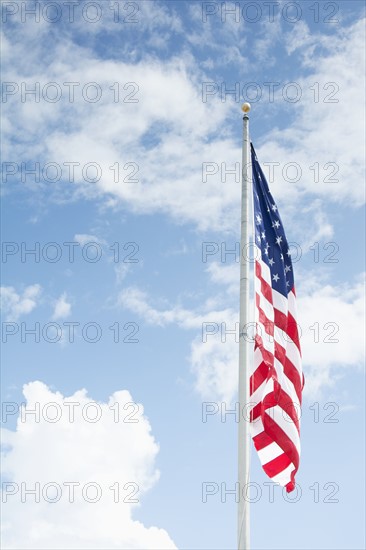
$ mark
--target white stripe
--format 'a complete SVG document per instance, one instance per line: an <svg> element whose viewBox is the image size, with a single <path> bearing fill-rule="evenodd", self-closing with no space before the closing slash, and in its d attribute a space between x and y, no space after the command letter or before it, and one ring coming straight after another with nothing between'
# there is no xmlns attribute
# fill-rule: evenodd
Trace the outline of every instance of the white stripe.
<svg viewBox="0 0 366 550"><path fill-rule="evenodd" d="M269 335L266 331L266 329L262 323L258 323L258 334L261 336L264 349L273 355L274 355L274 344L275 342L273 336ZM262 357L260 362L262 361L263 357Z"/></svg>
<svg viewBox="0 0 366 550"><path fill-rule="evenodd" d="M283 430L295 446L299 453L300 449L300 443L299 434L296 427L292 421L288 422L285 418L285 414L283 410L280 406L276 405L275 406L266 410L266 414L268 414L273 421Z"/></svg>
<svg viewBox="0 0 366 550"><path fill-rule="evenodd" d="M260 418L259 416L258 421L255 422L250 424L251 434L253 439L264 431L263 423L262 422L261 417Z"/></svg>
<svg viewBox="0 0 366 550"><path fill-rule="evenodd" d="M262 309L269 321L274 321L274 309L272 303L267 300L264 295L260 292L256 292L256 295L259 296L259 307ZM258 308L256 312L257 316L257 320L259 317L259 313Z"/></svg>
<svg viewBox="0 0 366 550"><path fill-rule="evenodd" d="M270 378L267 382L265 381L262 383L252 395L250 398L252 402L253 401L258 403L262 402L264 397L273 391L274 387L272 378Z"/></svg>
<svg viewBox="0 0 366 550"><path fill-rule="evenodd" d="M274 289L272 289L273 303L273 307L277 309L287 316L288 314L288 302L287 298L280 293Z"/></svg>
<svg viewBox="0 0 366 550"><path fill-rule="evenodd" d="M262 254L261 249L257 244L256 242L252 244L254 244L255 254L255 261L263 261L262 258Z"/></svg>
<svg viewBox="0 0 366 550"><path fill-rule="evenodd" d="M300 405L299 399L294 386L290 379L285 375L284 374L281 380L279 380L282 389L287 395L290 400L294 405L296 409L297 416L301 416Z"/></svg>
<svg viewBox="0 0 366 550"><path fill-rule="evenodd" d="M264 388L265 390L266 381L264 381L250 397L250 404L253 403L253 407L254 406L262 402L263 398Z"/></svg>
<svg viewBox="0 0 366 550"><path fill-rule="evenodd" d="M278 379L279 383L284 377L284 369L282 364L275 356L274 361L274 365L275 369Z"/></svg>
<svg viewBox="0 0 366 550"><path fill-rule="evenodd" d="M295 466L291 463L287 468L278 474L271 478L273 482L278 483L282 486L285 487L291 480L291 473L295 470Z"/></svg>
<svg viewBox="0 0 366 550"><path fill-rule="evenodd" d="M264 281L270 286L272 286L271 283L271 272L268 265L261 260L258 260L258 262L261 268L261 276Z"/></svg>
<svg viewBox="0 0 366 550"><path fill-rule="evenodd" d="M292 402L298 403L298 397L294 386L291 380L287 377L283 371L282 365L276 358L274 363L277 375L278 382L281 386L282 390L286 392Z"/></svg>
<svg viewBox="0 0 366 550"><path fill-rule="evenodd" d="M297 309L296 302L296 298L293 292L291 291L288 295L288 307L289 311L296 321L297 315Z"/></svg>
<svg viewBox="0 0 366 550"><path fill-rule="evenodd" d="M261 417L258 417L258 420L253 423L250 423L250 429L252 437L253 438L258 435L264 431L264 429Z"/></svg>
<svg viewBox="0 0 366 550"><path fill-rule="evenodd" d="M259 348L256 348L254 352L254 359L251 365L250 366L250 374L252 374L255 372L262 361L262 356L261 352Z"/></svg>
<svg viewBox="0 0 366 550"><path fill-rule="evenodd" d="M261 450L257 451L261 464L264 465L276 458L282 454L283 454L283 449L280 448L276 442L272 442L272 443L268 445Z"/></svg>
<svg viewBox="0 0 366 550"><path fill-rule="evenodd" d="M301 362L301 357L298 349L296 345L284 331L275 326L274 332L274 336L277 343L282 346L285 350L286 355L297 370L301 378L302 373Z"/></svg>

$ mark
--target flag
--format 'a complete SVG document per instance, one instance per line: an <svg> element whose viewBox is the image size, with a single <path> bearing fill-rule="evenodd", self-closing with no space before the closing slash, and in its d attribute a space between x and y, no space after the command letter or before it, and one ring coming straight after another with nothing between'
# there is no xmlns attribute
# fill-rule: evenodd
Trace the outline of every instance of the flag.
<svg viewBox="0 0 366 550"><path fill-rule="evenodd" d="M250 374L250 400L252 408L250 422L252 438L264 471L273 481L285 487L289 493L295 488L295 476L298 470L300 455L300 433L301 399L304 382L301 363L301 354L296 312L296 299L291 255L280 216L259 163L253 146L251 144L251 155L253 175L253 186L255 257L255 311L256 331L254 349L254 360Z"/></svg>

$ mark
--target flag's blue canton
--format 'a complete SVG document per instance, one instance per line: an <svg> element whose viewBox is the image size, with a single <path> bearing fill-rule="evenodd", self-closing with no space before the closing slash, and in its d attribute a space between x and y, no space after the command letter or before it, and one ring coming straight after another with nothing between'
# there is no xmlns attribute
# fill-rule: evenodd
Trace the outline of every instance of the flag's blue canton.
<svg viewBox="0 0 366 550"><path fill-rule="evenodd" d="M269 190L268 184L258 161L253 145L251 145L251 153L253 172L254 226L255 224L255 238L257 246L262 250L262 260L270 267L272 287L286 297L293 288L294 284L292 264L291 259L290 252L280 216L275 202Z"/></svg>

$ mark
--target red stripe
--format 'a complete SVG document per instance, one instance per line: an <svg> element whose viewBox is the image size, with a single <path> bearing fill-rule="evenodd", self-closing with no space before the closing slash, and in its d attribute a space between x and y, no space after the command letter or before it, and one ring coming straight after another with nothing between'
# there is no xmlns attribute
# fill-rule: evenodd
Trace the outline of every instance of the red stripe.
<svg viewBox="0 0 366 550"><path fill-rule="evenodd" d="M280 329L287 333L288 317L282 312L274 307L274 321L276 326Z"/></svg>
<svg viewBox="0 0 366 550"><path fill-rule="evenodd" d="M300 403L302 398L302 389L303 385L299 373L297 369L286 355L286 350L275 340L275 357L283 366L285 376L290 380L293 385L298 398Z"/></svg>
<svg viewBox="0 0 366 550"><path fill-rule="evenodd" d="M300 340L299 335L298 326L295 319L294 318L290 312L288 315L288 324L287 333L291 339L296 345L301 355Z"/></svg>
<svg viewBox="0 0 366 550"><path fill-rule="evenodd" d="M258 403L253 407L253 408L250 413L250 422L253 423L259 418L261 417L262 407L262 402Z"/></svg>
<svg viewBox="0 0 366 550"><path fill-rule="evenodd" d="M250 395L252 395L262 384L266 379L267 381L269 370L268 365L263 361L262 361L259 366L250 378Z"/></svg>
<svg viewBox="0 0 366 550"><path fill-rule="evenodd" d="M295 344L300 352L301 354L300 346L298 326L295 320L289 311L287 317L285 314L274 307L274 323L277 327L285 332L288 336Z"/></svg>
<svg viewBox="0 0 366 550"><path fill-rule="evenodd" d="M269 368L273 369L274 359L274 355L267 350L266 350L263 344L263 340L262 337L257 334L255 337L255 349L259 348L262 355L263 361L267 364Z"/></svg>
<svg viewBox="0 0 366 550"><path fill-rule="evenodd" d="M273 407L277 405L284 411L283 418L288 421L285 415L285 413L289 416L291 420L296 427L299 434L300 429L299 422L299 411L295 407L293 402L289 395L281 388L279 392L271 392L265 396L263 401L262 414L268 409Z"/></svg>
<svg viewBox="0 0 366 550"><path fill-rule="evenodd" d="M256 435L253 439L254 444L257 451L261 450L272 443L273 441L266 432L262 431L262 432Z"/></svg>
<svg viewBox="0 0 366 550"><path fill-rule="evenodd" d="M295 426L299 434L300 432L300 427L299 420L301 413L298 406L298 403L295 404L285 390L280 387L279 391L273 391L265 395L263 401L256 404L251 411L250 421L253 422L261 416L263 421L267 410L276 406L278 406L282 409L284 420L290 423L291 421ZM290 421L287 419L290 418Z"/></svg>
<svg viewBox="0 0 366 550"><path fill-rule="evenodd" d="M261 273L261 267L260 263L256 260L256 275L259 280L261 284L261 294L271 303L273 303L272 292L272 287L262 278Z"/></svg>
<svg viewBox="0 0 366 550"><path fill-rule="evenodd" d="M299 453L291 439L287 435L280 427L277 423L276 424L268 414L263 414L263 422L264 428L266 432L277 444L289 458L295 467L295 472L297 471L299 464Z"/></svg>
<svg viewBox="0 0 366 550"><path fill-rule="evenodd" d="M291 460L289 458L286 454L282 454L269 462L263 465L263 469L270 478L273 478L284 470L291 464Z"/></svg>
<svg viewBox="0 0 366 550"><path fill-rule="evenodd" d="M286 351L284 347L282 347L275 339L274 344L274 349L275 357L283 366L286 360Z"/></svg>
<svg viewBox="0 0 366 550"><path fill-rule="evenodd" d="M302 394L303 382L296 367L291 362L287 356L286 358L284 368L284 373L286 376L292 383L296 392L300 405L302 401Z"/></svg>
<svg viewBox="0 0 366 550"><path fill-rule="evenodd" d="M256 296L256 301L258 316L258 321L263 325L265 330L268 335L273 336L274 336L274 325L275 323L271 320L269 320L262 308L260 306L260 297L257 293Z"/></svg>

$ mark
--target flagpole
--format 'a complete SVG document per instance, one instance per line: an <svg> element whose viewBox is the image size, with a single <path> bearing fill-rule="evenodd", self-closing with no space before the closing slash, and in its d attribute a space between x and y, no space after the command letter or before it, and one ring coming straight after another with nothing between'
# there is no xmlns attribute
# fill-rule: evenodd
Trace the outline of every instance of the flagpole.
<svg viewBox="0 0 366 550"><path fill-rule="evenodd" d="M238 472L239 492L238 515L238 550L250 550L250 513L247 489L249 481L250 461L250 441L249 422L247 416L245 404L249 403L249 375L250 343L246 333L246 328L249 322L249 302L250 266L248 254L248 246L250 235L251 176L249 128L249 119L250 103L244 103L242 107L243 113L242 172L241 217L240 293L240 320L239 343L239 381L238 396L240 415L238 426Z"/></svg>

